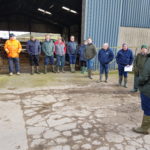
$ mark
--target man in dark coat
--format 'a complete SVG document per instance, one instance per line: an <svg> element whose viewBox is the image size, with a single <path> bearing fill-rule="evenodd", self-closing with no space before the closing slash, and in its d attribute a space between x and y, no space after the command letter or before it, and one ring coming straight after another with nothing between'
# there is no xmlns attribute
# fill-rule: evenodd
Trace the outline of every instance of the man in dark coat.
<svg viewBox="0 0 150 150"><path fill-rule="evenodd" d="M141 103L142 109L144 112L143 120L141 126L142 127L137 128L133 128L133 131L137 133L146 134L150 134L150 54L148 54L147 57L148 57L145 63L143 71L140 75L139 78L139 87L141 98Z"/></svg>
<svg viewBox="0 0 150 150"><path fill-rule="evenodd" d="M70 37L70 42L68 42L67 47L67 52L69 56L70 68L72 73L76 72L75 71L75 67L77 54L77 43L75 41L75 37L73 36Z"/></svg>
<svg viewBox="0 0 150 150"><path fill-rule="evenodd" d="M36 37L31 36L31 41L30 39L27 43L27 46L26 46L28 54L29 54L29 58L31 67L31 73L33 76L34 72L34 67L36 67L36 73L40 74L38 73L40 73L39 70L39 56L41 53L41 46L39 41L34 38Z"/></svg>
<svg viewBox="0 0 150 150"><path fill-rule="evenodd" d="M87 59L87 63L88 75L89 79L92 79L92 72L94 63L94 59L97 54L96 48L94 44L92 43L92 39L90 38L88 38L88 43L86 47L85 54L85 58Z"/></svg>
<svg viewBox="0 0 150 150"><path fill-rule="evenodd" d="M103 48L99 50L98 57L98 59L100 63L100 82L102 82L102 77L105 72L105 82L107 82L108 78L109 67L109 63L114 59L114 55L112 50L109 48L109 44L108 43L104 43L103 46Z"/></svg>
<svg viewBox="0 0 150 150"><path fill-rule="evenodd" d="M80 61L81 69L81 73L83 73L84 74L86 70L86 62L85 53L87 42L87 40L85 40L83 44L79 47L79 51L78 52Z"/></svg>
<svg viewBox="0 0 150 150"><path fill-rule="evenodd" d="M141 48L141 52L137 54L137 55L134 61L134 86L132 90L130 91L133 92L137 92L138 90L138 80L140 75L143 71L144 66L145 62L147 59L148 49L147 45L142 45Z"/></svg>
<svg viewBox="0 0 150 150"><path fill-rule="evenodd" d="M124 75L124 87L127 88L127 84L128 72L125 71L125 67L128 66L132 65L133 61L133 55L132 50L129 49L127 45L127 44L124 43L122 46L122 49L118 51L116 58L116 61L118 65L119 77L119 85L121 86L123 78Z"/></svg>

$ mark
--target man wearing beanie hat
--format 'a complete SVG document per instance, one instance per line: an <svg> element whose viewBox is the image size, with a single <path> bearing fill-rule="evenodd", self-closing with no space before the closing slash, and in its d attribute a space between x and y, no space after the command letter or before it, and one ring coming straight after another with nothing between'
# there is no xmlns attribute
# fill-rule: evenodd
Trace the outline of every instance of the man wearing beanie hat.
<svg viewBox="0 0 150 150"><path fill-rule="evenodd" d="M22 49L22 47L19 41L15 39L17 38L15 36L13 33L8 36L10 37L9 40L6 41L4 48L7 54L8 58L9 68L9 72L10 76L12 76L14 71L14 64L15 66L15 67L17 75L20 75L20 66L19 59L19 55Z"/></svg>
<svg viewBox="0 0 150 150"><path fill-rule="evenodd" d="M31 41L30 39L27 43L27 49L29 56L30 63L31 67L31 75L35 74L34 73L34 68L35 70L34 66L35 68L36 66L36 73L40 74L39 69L39 56L41 53L41 46L39 41L34 38L36 37L32 36L31 37Z"/></svg>
<svg viewBox="0 0 150 150"><path fill-rule="evenodd" d="M137 133L144 134L150 134L150 54L147 54L147 60L145 62L142 73L139 76L139 80L138 82L140 94L141 100L141 104L143 112L144 112L143 119L141 126L137 128L133 128L133 131Z"/></svg>
<svg viewBox="0 0 150 150"><path fill-rule="evenodd" d="M138 90L138 80L140 75L143 71L144 65L147 59L148 49L147 45L143 45L142 44L140 53L138 53L134 61L134 86L132 90L130 91L133 92L137 92Z"/></svg>
<svg viewBox="0 0 150 150"><path fill-rule="evenodd" d="M116 58L116 61L118 65L119 77L119 84L121 87L123 78L124 75L124 87L127 88L127 84L128 72L125 71L125 67L128 66L132 65L133 61L133 55L132 50L129 49L127 45L127 44L124 43L122 46L122 49L118 51Z"/></svg>

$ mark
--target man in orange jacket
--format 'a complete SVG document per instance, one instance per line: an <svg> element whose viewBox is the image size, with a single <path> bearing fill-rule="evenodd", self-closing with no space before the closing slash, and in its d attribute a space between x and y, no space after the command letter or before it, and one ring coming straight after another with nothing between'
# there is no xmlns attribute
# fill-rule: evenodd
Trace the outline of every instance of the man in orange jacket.
<svg viewBox="0 0 150 150"><path fill-rule="evenodd" d="M15 39L17 38L15 36L14 34L10 34L9 37L10 37L9 40L6 41L4 48L6 52L8 57L9 69L9 75L12 76L14 71L14 64L15 66L15 67L17 75L20 75L20 66L19 59L19 55L22 49L22 47L19 41Z"/></svg>

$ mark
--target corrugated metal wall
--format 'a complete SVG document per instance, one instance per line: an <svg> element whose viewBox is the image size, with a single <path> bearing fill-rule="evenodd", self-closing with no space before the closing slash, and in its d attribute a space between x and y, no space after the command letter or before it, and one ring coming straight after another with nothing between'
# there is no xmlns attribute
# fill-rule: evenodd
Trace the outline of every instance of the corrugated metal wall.
<svg viewBox="0 0 150 150"><path fill-rule="evenodd" d="M121 25L121 26L130 27L137 27L146 28L150 28L150 0L123 0L122 7Z"/></svg>
<svg viewBox="0 0 150 150"><path fill-rule="evenodd" d="M82 22L84 23L83 39L87 39L89 37L93 38L93 40L94 44L98 47L101 47L103 43L107 42L109 43L111 47L116 47L118 42L119 27L120 27L121 20L122 4L122 0L88 0L84 1L84 6L82 7L86 7L86 11L85 9L83 20L84 19ZM99 65L97 57L95 60L95 69L99 68ZM116 62L112 63L111 68L115 69L115 63ZM114 48L114 52L115 54L115 50Z"/></svg>

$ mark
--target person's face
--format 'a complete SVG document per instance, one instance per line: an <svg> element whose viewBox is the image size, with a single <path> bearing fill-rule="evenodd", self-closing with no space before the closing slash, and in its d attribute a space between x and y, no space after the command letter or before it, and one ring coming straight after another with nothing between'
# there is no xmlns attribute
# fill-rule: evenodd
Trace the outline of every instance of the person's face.
<svg viewBox="0 0 150 150"><path fill-rule="evenodd" d="M14 36L9 38L11 39L9 40L15 40L17 38Z"/></svg>
<svg viewBox="0 0 150 150"><path fill-rule="evenodd" d="M107 50L109 46L107 45L109 44L104 44L103 47L104 50Z"/></svg>
<svg viewBox="0 0 150 150"><path fill-rule="evenodd" d="M148 49L144 48L143 49L142 47L141 52L145 54L148 53Z"/></svg>
<svg viewBox="0 0 150 150"><path fill-rule="evenodd" d="M88 44L91 44L92 43L92 39L89 38L88 40Z"/></svg>
<svg viewBox="0 0 150 150"><path fill-rule="evenodd" d="M34 36L33 38L31 38L32 41L36 41L35 40Z"/></svg>
<svg viewBox="0 0 150 150"><path fill-rule="evenodd" d="M73 36L71 36L70 39L73 43L75 41L75 37Z"/></svg>
<svg viewBox="0 0 150 150"><path fill-rule="evenodd" d="M46 38L45 39L48 41L50 40L50 36L48 35L44 37Z"/></svg>
<svg viewBox="0 0 150 150"><path fill-rule="evenodd" d="M127 44L126 46L125 44L122 48L123 50L127 50L128 48Z"/></svg>
<svg viewBox="0 0 150 150"><path fill-rule="evenodd" d="M59 37L58 42L61 43L62 41L61 37L60 39Z"/></svg>

